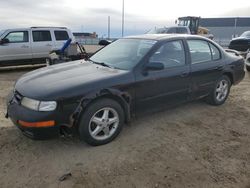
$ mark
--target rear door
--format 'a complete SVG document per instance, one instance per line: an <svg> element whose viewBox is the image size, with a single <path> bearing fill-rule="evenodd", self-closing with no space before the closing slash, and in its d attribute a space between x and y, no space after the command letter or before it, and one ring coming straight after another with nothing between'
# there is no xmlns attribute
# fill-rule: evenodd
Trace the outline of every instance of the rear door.
<svg viewBox="0 0 250 188"><path fill-rule="evenodd" d="M0 45L0 61L6 61L19 60L30 59L32 58L30 42L29 35L29 31L27 30L20 30L16 31L10 31L4 38L9 40L9 43L7 43Z"/></svg>
<svg viewBox="0 0 250 188"><path fill-rule="evenodd" d="M191 39L186 41L189 47L191 66L192 88L193 92L194 90L193 96L194 98L198 98L209 94L213 88L216 81L222 76L223 72L224 63L221 59L221 54L219 49L209 41L200 39Z"/></svg>
<svg viewBox="0 0 250 188"><path fill-rule="evenodd" d="M32 32L32 49L33 57L34 59L41 58L45 58L49 56L49 52L53 50L54 49L54 45L52 39L51 33L49 29L33 29Z"/></svg>

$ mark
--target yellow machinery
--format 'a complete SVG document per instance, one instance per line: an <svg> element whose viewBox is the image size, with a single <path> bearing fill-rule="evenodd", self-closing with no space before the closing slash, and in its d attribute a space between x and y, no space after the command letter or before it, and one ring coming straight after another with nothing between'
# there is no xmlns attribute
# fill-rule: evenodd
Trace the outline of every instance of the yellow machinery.
<svg viewBox="0 0 250 188"><path fill-rule="evenodd" d="M191 34L200 35L204 36L208 38L213 39L213 35L211 34L210 33L208 29L204 27L200 27L200 17L188 16L186 17L179 17L178 20L178 25L181 26L185 26L189 27Z"/></svg>

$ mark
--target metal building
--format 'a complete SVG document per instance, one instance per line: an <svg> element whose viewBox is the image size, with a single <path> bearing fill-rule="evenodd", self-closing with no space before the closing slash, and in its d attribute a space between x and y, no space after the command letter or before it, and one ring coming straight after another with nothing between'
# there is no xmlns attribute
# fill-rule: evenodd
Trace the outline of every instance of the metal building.
<svg viewBox="0 0 250 188"><path fill-rule="evenodd" d="M75 37L76 42L80 43L81 44L98 44L99 41L98 36L96 33L96 32L91 33L83 32L73 32L73 36Z"/></svg>
<svg viewBox="0 0 250 188"><path fill-rule="evenodd" d="M210 31L214 36L214 40L223 46L228 46L229 43L232 38L240 36L244 31L250 30L250 17L230 17L228 18L201 18L200 23L201 26L204 27L208 28Z"/></svg>

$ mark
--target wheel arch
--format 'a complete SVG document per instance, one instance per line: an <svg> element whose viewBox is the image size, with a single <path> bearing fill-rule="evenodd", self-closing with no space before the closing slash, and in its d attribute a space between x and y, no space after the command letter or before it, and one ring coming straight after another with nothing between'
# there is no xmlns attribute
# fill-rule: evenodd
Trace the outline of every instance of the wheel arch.
<svg viewBox="0 0 250 188"><path fill-rule="evenodd" d="M231 85L235 84L234 83L234 80L233 73L229 72L226 72L222 74L226 76L230 79Z"/></svg>
<svg viewBox="0 0 250 188"><path fill-rule="evenodd" d="M129 93L120 91L120 90L110 88L108 89L102 89L102 90L90 93L87 95L81 98L81 99L74 113L74 125L77 125L79 120L81 116L88 107L94 102L101 99L106 98L111 99L115 101L120 104L124 112L125 118L125 122L129 122L131 118L130 108L131 104L131 95L130 97Z"/></svg>

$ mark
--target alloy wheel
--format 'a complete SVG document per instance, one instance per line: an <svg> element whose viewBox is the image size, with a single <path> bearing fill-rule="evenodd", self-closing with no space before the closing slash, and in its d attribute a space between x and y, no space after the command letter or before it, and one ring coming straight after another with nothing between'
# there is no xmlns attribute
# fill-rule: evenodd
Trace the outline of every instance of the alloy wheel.
<svg viewBox="0 0 250 188"><path fill-rule="evenodd" d="M229 89L229 85L228 81L223 79L224 80L221 80L218 84L216 88L216 97L217 101L221 102L221 101L225 100L225 99L227 96Z"/></svg>
<svg viewBox="0 0 250 188"><path fill-rule="evenodd" d="M106 107L99 110L94 114L90 120L89 125L89 132L92 137L97 140L105 140L111 137L116 131L118 127L119 123L119 116L116 110L115 109L108 107Z"/></svg>

